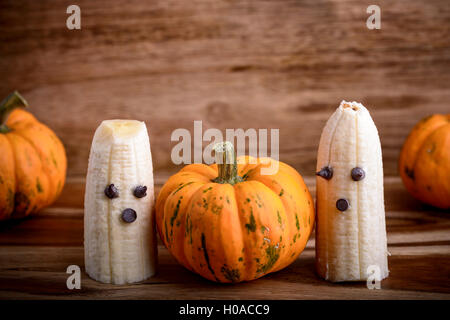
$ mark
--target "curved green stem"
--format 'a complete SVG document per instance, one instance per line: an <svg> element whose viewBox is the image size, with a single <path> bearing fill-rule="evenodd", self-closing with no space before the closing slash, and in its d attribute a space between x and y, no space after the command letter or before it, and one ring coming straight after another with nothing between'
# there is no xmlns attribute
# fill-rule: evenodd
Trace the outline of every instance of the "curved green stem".
<svg viewBox="0 0 450 320"><path fill-rule="evenodd" d="M213 182L219 183L223 184L228 183L233 185L239 182L242 182L243 180L237 173L237 163L236 156L234 150L233 143L226 141L224 142L217 143L212 147L215 152L216 162L218 166L218 177L213 180Z"/></svg>
<svg viewBox="0 0 450 320"><path fill-rule="evenodd" d="M23 108L27 107L28 105L27 101L16 91L14 91L14 92L7 96L0 104L0 133L5 133L10 131L10 130L6 125L7 120L10 113L16 108L22 107Z"/></svg>

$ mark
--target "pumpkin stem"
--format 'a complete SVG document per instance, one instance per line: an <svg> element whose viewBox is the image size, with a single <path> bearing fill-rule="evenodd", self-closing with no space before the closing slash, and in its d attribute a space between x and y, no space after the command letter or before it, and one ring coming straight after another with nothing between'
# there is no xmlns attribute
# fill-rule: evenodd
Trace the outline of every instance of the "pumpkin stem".
<svg viewBox="0 0 450 320"><path fill-rule="evenodd" d="M243 180L237 173L237 163L236 156L234 150L233 144L228 141L216 143L213 147L214 152L215 150L216 161L218 168L218 177L213 180L213 182L219 183L223 184L228 183L233 185L239 182L242 182Z"/></svg>
<svg viewBox="0 0 450 320"><path fill-rule="evenodd" d="M10 113L16 108L20 107L24 108L28 106L28 104L26 100L16 91L14 91L14 92L7 96L0 104L0 133L5 133L10 131L10 129L6 126L6 122Z"/></svg>

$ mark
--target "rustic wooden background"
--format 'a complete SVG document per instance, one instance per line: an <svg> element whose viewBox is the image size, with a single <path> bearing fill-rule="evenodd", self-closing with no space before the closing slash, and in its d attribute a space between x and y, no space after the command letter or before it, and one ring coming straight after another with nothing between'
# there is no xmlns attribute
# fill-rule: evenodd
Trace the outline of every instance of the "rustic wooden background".
<svg viewBox="0 0 450 320"><path fill-rule="evenodd" d="M54 205L29 219L0 224L0 298L117 298L191 299L194 289L197 298L272 299L282 298L411 299L417 298L450 299L450 222L448 212L421 205L406 192L397 174L397 161L401 146L412 126L424 115L450 112L450 6L448 0L399 0L395 1L337 0L151 0L77 0L0 0L0 98L17 89L27 98L35 115L56 131L66 146L69 162L67 183L62 195ZM384 156L387 223L390 275L377 292L366 289L364 283L335 285L323 281L314 274L314 236L298 260L286 269L253 282L232 286L213 284L183 269L160 244L159 249L160 266L158 275L143 283L130 286L110 286L97 283L83 274L81 291L71 291L65 288L65 268L71 264L83 265L83 205L84 183L91 140L95 129L104 118L131 118L145 120L150 131L157 191L176 168L170 161L172 131L177 128L193 129L193 120L203 120L203 128L280 128L280 159L298 169L305 177L311 192L315 194L314 173L318 141L325 122L342 99L359 101L369 108L380 132ZM66 27L66 7L75 3L81 7L82 29L70 31ZM365 23L368 16L365 9L371 4L381 5L382 30L368 30Z"/></svg>
<svg viewBox="0 0 450 320"><path fill-rule="evenodd" d="M170 160L170 151L175 144L170 141L171 131L181 127L193 130L193 120L203 120L203 128L280 128L280 159L292 165L305 176L314 174L317 148L322 127L342 99L360 101L370 109L381 135L386 176L396 175L399 150L409 130L420 118L431 113L448 113L450 108L450 8L448 0L417 0L375 1L381 8L382 30L367 30L365 23L368 16L366 9L374 1L348 0L273 0L260 1L240 0L158 0L70 1L1 0L0 5L0 97L17 88L28 100L33 113L56 131L66 145L69 161L68 177L83 177L86 172L90 143L95 129L104 118L134 118L146 121L149 129L156 174L177 170ZM66 29L66 7L74 2L81 7L82 30Z"/></svg>

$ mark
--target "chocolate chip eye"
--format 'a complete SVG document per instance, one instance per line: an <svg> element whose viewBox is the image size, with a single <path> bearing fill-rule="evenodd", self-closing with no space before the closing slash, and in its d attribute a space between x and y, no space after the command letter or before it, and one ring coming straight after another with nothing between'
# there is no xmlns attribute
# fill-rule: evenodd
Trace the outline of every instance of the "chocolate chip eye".
<svg viewBox="0 0 450 320"><path fill-rule="evenodd" d="M144 197L148 194L146 194L147 188L146 186L138 186L134 189L133 193L135 197L140 198Z"/></svg>
<svg viewBox="0 0 450 320"><path fill-rule="evenodd" d="M349 204L348 200L344 199L339 199L338 201L337 199L336 206L338 210L344 212L342 211L346 211L349 207Z"/></svg>
<svg viewBox="0 0 450 320"><path fill-rule="evenodd" d="M358 167L354 167L351 172L351 176L354 181L359 181L364 179L365 177L365 172L362 168Z"/></svg>
<svg viewBox="0 0 450 320"><path fill-rule="evenodd" d="M333 175L333 171L332 167L326 166L320 170L320 171L316 173L316 175L321 177L327 180L329 180L331 179Z"/></svg>
<svg viewBox="0 0 450 320"><path fill-rule="evenodd" d="M119 192L118 189L113 185L115 184L110 184L105 188L104 192L107 197L111 199L116 198L119 196Z"/></svg>
<svg viewBox="0 0 450 320"><path fill-rule="evenodd" d="M127 223L131 223L135 221L137 217L136 211L130 208L126 208L125 211L124 209L121 216L123 221Z"/></svg>

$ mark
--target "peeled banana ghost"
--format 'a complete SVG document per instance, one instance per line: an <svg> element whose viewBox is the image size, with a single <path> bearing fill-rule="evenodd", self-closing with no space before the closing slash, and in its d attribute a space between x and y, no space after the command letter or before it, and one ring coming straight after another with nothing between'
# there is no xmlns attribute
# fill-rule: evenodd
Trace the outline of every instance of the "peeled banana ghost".
<svg viewBox="0 0 450 320"><path fill-rule="evenodd" d="M141 281L155 274L157 253L153 214L154 196L153 171L149 139L145 123L133 120L105 120L97 129L94 136L90 152L85 195L84 226L85 267L88 275L95 280L106 283L119 284L125 284Z"/></svg>
<svg viewBox="0 0 450 320"><path fill-rule="evenodd" d="M383 185L383 172L381 147L377 129L367 109L360 103L343 101L328 121L322 133L318 152L317 169L317 218L316 241L316 266L318 274L325 279L333 282L348 281L364 281L373 273L381 280L388 276L387 245Z"/></svg>

